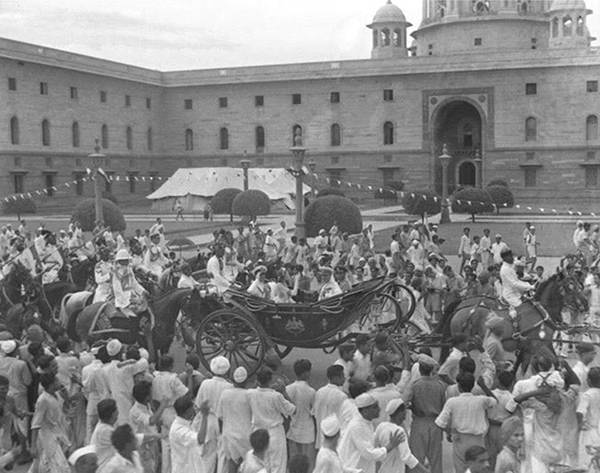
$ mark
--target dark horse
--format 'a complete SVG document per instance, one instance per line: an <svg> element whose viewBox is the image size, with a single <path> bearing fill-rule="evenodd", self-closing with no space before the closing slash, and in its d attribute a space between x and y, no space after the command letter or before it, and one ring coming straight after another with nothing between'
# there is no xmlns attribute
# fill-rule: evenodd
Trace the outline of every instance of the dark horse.
<svg viewBox="0 0 600 473"><path fill-rule="evenodd" d="M204 316L221 307L219 301L211 296L203 296L198 289L175 289L155 297L150 303L152 312L155 316L155 325L152 331L152 348L159 353L167 353L174 338L180 310L183 316L179 323L181 332L186 344L193 346L195 336L193 332L194 328ZM102 330L98 330L96 321L102 316L102 311L106 310L107 304L102 302L88 305L79 311L68 314L67 332L71 339L91 344L99 340L111 338L118 338L126 344L139 343L143 346L147 346L147 340L139 333L128 333L118 330L111 326L106 327Z"/></svg>
<svg viewBox="0 0 600 473"><path fill-rule="evenodd" d="M509 314L509 308L495 299L487 297L478 297L470 298L460 303L441 328L445 340L449 340L452 336L461 333L471 336L478 336L482 341L487 331L486 323L493 317L499 317L502 321L504 349L511 352L517 351L517 360L515 371L521 366L526 371L534 354L544 347L554 353L552 342L555 331L563 325L561 312L565 308L575 311L585 310L578 281L564 272L558 272L539 285L532 300L525 301L517 310L517 316L514 323Z"/></svg>

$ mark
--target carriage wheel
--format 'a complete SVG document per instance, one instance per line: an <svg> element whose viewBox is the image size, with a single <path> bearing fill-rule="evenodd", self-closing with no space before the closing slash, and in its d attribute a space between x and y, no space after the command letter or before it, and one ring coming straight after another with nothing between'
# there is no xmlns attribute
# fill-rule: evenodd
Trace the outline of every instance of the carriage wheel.
<svg viewBox="0 0 600 473"><path fill-rule="evenodd" d="M274 347L275 352L276 352L280 359L283 359L289 355L293 349L293 347L288 346L284 346L282 350L279 345L275 344Z"/></svg>
<svg viewBox="0 0 600 473"><path fill-rule="evenodd" d="M232 371L241 366L245 367L249 377L253 375L261 365L265 357L266 341L260 328L254 320L240 312L228 309L222 309L211 313L200 322L196 337L196 346L197 352L204 366L210 371L210 361L214 358L221 355L226 357L230 361Z"/></svg>
<svg viewBox="0 0 600 473"><path fill-rule="evenodd" d="M410 340L411 340L421 335L423 332L416 324L410 321L405 321L402 325L399 330L402 334L406 336Z"/></svg>
<svg viewBox="0 0 600 473"><path fill-rule="evenodd" d="M406 323L412 316L416 308L416 299L413 292L407 287L401 284L396 284L391 287L390 293L395 299L398 303L400 307L401 313L400 318L402 324Z"/></svg>
<svg viewBox="0 0 600 473"><path fill-rule="evenodd" d="M401 322L401 307L392 294L386 293L376 294L364 307L364 310L359 311L362 313L358 323L358 332L372 332L384 329L392 333L396 331Z"/></svg>

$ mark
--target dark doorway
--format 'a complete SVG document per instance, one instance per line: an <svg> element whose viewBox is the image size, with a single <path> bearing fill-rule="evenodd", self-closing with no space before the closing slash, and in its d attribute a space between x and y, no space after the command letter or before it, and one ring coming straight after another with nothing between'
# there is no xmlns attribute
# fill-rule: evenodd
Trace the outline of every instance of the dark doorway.
<svg viewBox="0 0 600 473"><path fill-rule="evenodd" d="M458 170L458 182L459 186L476 186L476 167L472 162L466 161L461 163Z"/></svg>

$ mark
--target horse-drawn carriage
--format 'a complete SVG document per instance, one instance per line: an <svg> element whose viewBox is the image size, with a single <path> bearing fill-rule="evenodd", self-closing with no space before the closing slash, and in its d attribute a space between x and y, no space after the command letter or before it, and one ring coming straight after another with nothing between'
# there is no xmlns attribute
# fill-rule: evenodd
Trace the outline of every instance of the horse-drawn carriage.
<svg viewBox="0 0 600 473"><path fill-rule="evenodd" d="M208 369L211 359L219 355L227 357L233 367L244 366L250 374L254 373L263 361L268 350L273 349L282 359L295 348L322 349L329 353L358 333L383 329L394 332L405 328L415 309L416 301L411 290L391 280L379 278L359 284L345 293L318 302L279 304L251 295L244 291L232 288L224 293L222 307L201 319L196 334L196 348L202 362Z"/></svg>

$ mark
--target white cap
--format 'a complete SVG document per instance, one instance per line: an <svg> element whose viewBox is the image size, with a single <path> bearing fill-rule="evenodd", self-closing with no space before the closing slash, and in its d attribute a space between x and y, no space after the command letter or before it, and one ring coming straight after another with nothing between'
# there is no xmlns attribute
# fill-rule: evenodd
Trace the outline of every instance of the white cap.
<svg viewBox="0 0 600 473"><path fill-rule="evenodd" d="M89 454L96 454L96 449L94 445L89 445L84 447L83 447L76 450L72 453L68 460L71 465L75 466L75 465L79 459Z"/></svg>
<svg viewBox="0 0 600 473"><path fill-rule="evenodd" d="M147 360L149 360L149 353L145 348L141 347L140 349L139 347L139 352L140 358Z"/></svg>
<svg viewBox="0 0 600 473"><path fill-rule="evenodd" d="M106 348L107 352L110 357L115 356L121 352L122 346L121 342L117 339L112 339L107 343Z"/></svg>
<svg viewBox="0 0 600 473"><path fill-rule="evenodd" d="M0 343L0 348L4 354L9 354L13 352L17 347L17 344L15 340L5 340L1 342Z"/></svg>
<svg viewBox="0 0 600 473"><path fill-rule="evenodd" d="M335 414L327 417L322 420L320 424L321 431L325 436L329 437L333 437L339 432L341 428L340 423L338 418Z"/></svg>
<svg viewBox="0 0 600 473"><path fill-rule="evenodd" d="M394 414L400 407L404 405L404 402L402 398L398 398L390 400L387 404L385 411L388 416L390 416Z"/></svg>
<svg viewBox="0 0 600 473"><path fill-rule="evenodd" d="M360 395L355 399L355 403L358 409L368 407L377 403L376 399L370 394L368 393L364 393Z"/></svg>
<svg viewBox="0 0 600 473"><path fill-rule="evenodd" d="M419 240L415 239L413 239L411 243L413 244L411 245L417 245L419 244Z"/></svg>
<svg viewBox="0 0 600 473"><path fill-rule="evenodd" d="M327 233L325 229L320 229L319 231L319 235L322 235Z"/></svg>
<svg viewBox="0 0 600 473"><path fill-rule="evenodd" d="M498 233L495 235L495 238L502 238L502 235Z"/></svg>
<svg viewBox="0 0 600 473"><path fill-rule="evenodd" d="M576 222L576 226L583 226L584 224L585 223L581 220L579 220Z"/></svg>
<svg viewBox="0 0 600 473"><path fill-rule="evenodd" d="M225 375L229 371L230 367L230 362L223 356L218 356L211 360L210 365L210 369L213 374L219 376Z"/></svg>
<svg viewBox="0 0 600 473"><path fill-rule="evenodd" d="M118 251L115 257L115 261L117 261L130 260L131 258L129 253L126 249L122 249Z"/></svg>
<svg viewBox="0 0 600 473"><path fill-rule="evenodd" d="M248 377L247 370L243 367L238 367L233 373L233 380L238 384L240 384L246 381Z"/></svg>
<svg viewBox="0 0 600 473"><path fill-rule="evenodd" d="M144 372L148 370L149 366L149 364L147 360L143 358L141 358L141 359L137 361L135 365L137 369L135 370L134 374L136 374Z"/></svg>

